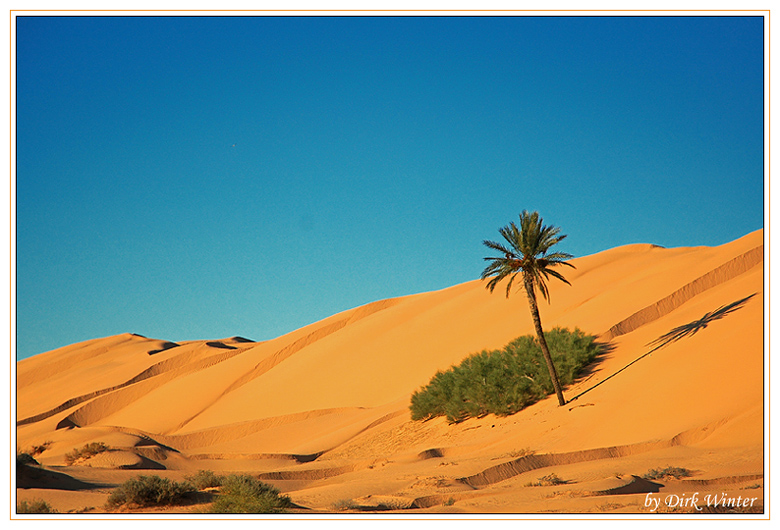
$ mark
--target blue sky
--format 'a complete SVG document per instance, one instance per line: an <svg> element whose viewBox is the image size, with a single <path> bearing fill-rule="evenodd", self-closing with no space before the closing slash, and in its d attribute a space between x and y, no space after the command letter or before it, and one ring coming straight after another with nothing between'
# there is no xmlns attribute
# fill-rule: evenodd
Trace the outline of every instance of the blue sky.
<svg viewBox="0 0 780 530"><path fill-rule="evenodd" d="M763 227L763 19L725 17L439 17L220 18L200 17L22 17L16 19L16 217L17 359L83 340L127 332L173 341L243 336L256 340L273 338L340 311L380 299L434 290L478 278L489 252L482 244L524 209L535 210L569 236L559 248L579 257L624 244L645 242L668 246L720 245Z"/></svg>

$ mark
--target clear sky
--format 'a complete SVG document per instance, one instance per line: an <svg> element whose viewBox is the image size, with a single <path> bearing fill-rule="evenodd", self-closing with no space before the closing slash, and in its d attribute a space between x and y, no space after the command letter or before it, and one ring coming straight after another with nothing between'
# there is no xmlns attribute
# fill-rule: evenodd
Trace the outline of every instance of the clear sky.
<svg viewBox="0 0 780 530"><path fill-rule="evenodd" d="M242 336L255 340L270 339L346 309L381 299L439 289L478 278L488 252L481 240L500 238L497 229L515 219L523 209L539 211L546 223L560 226L569 237L558 248L579 257L633 242L671 246L720 245L763 227L763 18L704 17L398 18L23 17L16 19L16 275L17 359L77 342L127 332L174 341Z"/></svg>

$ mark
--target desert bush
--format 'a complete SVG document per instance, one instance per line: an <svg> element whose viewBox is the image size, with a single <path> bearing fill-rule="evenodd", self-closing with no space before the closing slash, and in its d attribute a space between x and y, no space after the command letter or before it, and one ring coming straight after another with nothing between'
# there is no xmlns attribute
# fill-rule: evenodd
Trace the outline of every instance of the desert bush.
<svg viewBox="0 0 780 530"><path fill-rule="evenodd" d="M691 476L691 471L687 469L678 467L667 467L663 469L653 469L644 474L642 478L649 480L661 480L670 478L675 479L679 479Z"/></svg>
<svg viewBox="0 0 780 530"><path fill-rule="evenodd" d="M180 504L187 499L187 495L195 490L190 483L178 483L166 478L162 478L156 475L141 475L125 482L112 492L107 502L109 509L124 505L132 505L138 507L142 507Z"/></svg>
<svg viewBox="0 0 780 530"><path fill-rule="evenodd" d="M286 509L292 507L292 503L289 497L280 494L279 490L248 475L240 474L232 474L221 478L221 484L218 496L210 508L209 513L284 513Z"/></svg>
<svg viewBox="0 0 780 530"><path fill-rule="evenodd" d="M28 450L22 451L17 447L17 455L21 453L26 453L34 457L41 454L48 449L49 449L52 444L52 441L46 441L39 445L32 445Z"/></svg>
<svg viewBox="0 0 780 530"><path fill-rule="evenodd" d="M565 480L564 480L559 477L554 473L539 478L536 482L530 482L525 485L527 486L538 487L551 486L555 486L569 483Z"/></svg>
<svg viewBox="0 0 780 530"><path fill-rule="evenodd" d="M410 507L411 501L406 501L399 499L394 499L388 500L378 503L374 509L376 511L396 511L408 509Z"/></svg>
<svg viewBox="0 0 780 530"><path fill-rule="evenodd" d="M413 420L423 420L445 415L450 422L459 422L471 417L479 417L489 414L504 416L513 414L554 392L547 367L537 342L531 335L517 338L500 350L485 350L467 357L458 365L436 373L429 383L413 394L410 407ZM577 329L555 328L545 334L561 385L571 384L587 365L593 361L601 350L596 338Z"/></svg>
<svg viewBox="0 0 780 530"><path fill-rule="evenodd" d="M59 512L53 508L46 502L42 500L34 500L30 502L24 501L17 503L16 510L17 514L55 514Z"/></svg>
<svg viewBox="0 0 780 530"><path fill-rule="evenodd" d="M350 499L340 499L332 504L332 510L338 512L359 510L359 506L354 500Z"/></svg>
<svg viewBox="0 0 780 530"><path fill-rule="evenodd" d="M221 486L223 481L223 477L215 474L213 471L207 470L198 470L195 475L185 477L186 481L198 490L202 490Z"/></svg>
<svg viewBox="0 0 780 530"><path fill-rule="evenodd" d="M96 455L110 450L109 446L102 442L93 442L84 445L82 448L73 450L65 455L65 460L67 465L72 465L82 459L88 459Z"/></svg>

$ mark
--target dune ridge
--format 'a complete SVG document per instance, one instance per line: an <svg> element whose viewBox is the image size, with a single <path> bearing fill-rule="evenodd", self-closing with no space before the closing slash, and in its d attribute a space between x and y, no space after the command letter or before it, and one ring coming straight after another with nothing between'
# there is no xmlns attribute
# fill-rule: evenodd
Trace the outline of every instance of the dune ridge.
<svg viewBox="0 0 780 530"><path fill-rule="evenodd" d="M39 419L45 419L85 401L89 401L86 405L69 414L63 421L62 425L83 427L93 424L110 415L117 409L136 400L138 395L148 392L152 389L160 386L186 373L205 369L241 353L249 348L231 350L223 353L212 354L207 357L191 361L196 354L192 352L181 354L179 358L166 360L156 364L121 385L97 391L90 395L82 396L69 400L72 405L67 402L55 409L39 415ZM30 423L34 422L34 417L20 421Z"/></svg>
<svg viewBox="0 0 780 530"><path fill-rule="evenodd" d="M610 340L630 332L671 312L681 305L703 292L732 279L740 275L763 262L764 248L762 244L712 270L680 288L671 294L646 307L614 325L606 332L601 335L604 340Z"/></svg>
<svg viewBox="0 0 780 530"><path fill-rule="evenodd" d="M46 419L82 403L106 394L114 392L146 380L170 372L169 377L176 377L184 371L200 370L239 354L245 349L232 348L233 351L214 355L206 359L201 359L196 362L190 363L199 355L196 351L192 350L175 357L158 362L123 383L111 387L105 388L72 398L57 407L36 415L16 421L18 426L33 423ZM79 424L76 416L72 414L67 419L71 424L81 426L88 425L89 421ZM155 382L162 385L165 380ZM211 347L211 342L206 344Z"/></svg>

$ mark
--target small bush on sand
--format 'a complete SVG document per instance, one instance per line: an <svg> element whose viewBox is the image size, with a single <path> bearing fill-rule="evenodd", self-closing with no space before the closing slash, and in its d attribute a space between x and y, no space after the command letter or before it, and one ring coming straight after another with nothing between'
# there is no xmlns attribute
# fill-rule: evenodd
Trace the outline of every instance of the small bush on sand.
<svg viewBox="0 0 780 530"><path fill-rule="evenodd" d="M73 450L65 455L65 460L67 465L72 465L81 460L86 460L100 453L109 451L111 448L102 442L93 442L84 445L82 448Z"/></svg>
<svg viewBox="0 0 780 530"><path fill-rule="evenodd" d="M663 469L653 469L644 474L642 478L649 480L680 479L691 476L690 470L678 467L667 467Z"/></svg>
<svg viewBox="0 0 780 530"><path fill-rule="evenodd" d="M423 420L445 415L450 422L459 422L471 417L480 417L491 413L500 416L511 415L554 392L549 372L536 339L530 335L517 338L500 350L485 351L469 356L458 365L435 375L428 384L413 394L410 407L413 420ZM563 328L557 328L544 333L562 386L571 384L587 365L593 361L601 350L595 336L587 335L577 328L573 331Z"/></svg>
<svg viewBox="0 0 780 530"><path fill-rule="evenodd" d="M55 514L59 512L53 508L46 502L42 500L34 500L30 502L22 501L17 504L16 510L17 514Z"/></svg>
<svg viewBox="0 0 780 530"><path fill-rule="evenodd" d="M340 499L332 504L332 510L338 512L351 511L358 510L359 506L354 500L350 499Z"/></svg>
<svg viewBox="0 0 780 530"><path fill-rule="evenodd" d="M292 507L292 503L289 497L280 494L279 490L248 475L238 474L232 474L222 478L218 497L211 506L210 513L284 513L286 509Z"/></svg>
<svg viewBox="0 0 780 530"><path fill-rule="evenodd" d="M23 452L28 454L34 457L41 454L45 451L51 447L52 443L51 441L46 441L39 445L32 445L28 450L22 451L17 447L17 455Z"/></svg>
<svg viewBox="0 0 780 530"><path fill-rule="evenodd" d="M569 483L567 481L562 479L553 473L539 478L537 482L529 482L526 486L534 487L555 486Z"/></svg>
<svg viewBox="0 0 780 530"><path fill-rule="evenodd" d="M187 498L188 494L194 491L192 484L175 482L155 475L148 476L141 475L125 482L112 492L107 502L108 508L114 508L125 505L132 507L144 507L182 504Z"/></svg>
<svg viewBox="0 0 780 530"><path fill-rule="evenodd" d="M221 486L223 481L223 477L215 474L213 471L207 470L198 470L195 475L185 477L186 481L196 489L201 491L209 488L213 488Z"/></svg>

